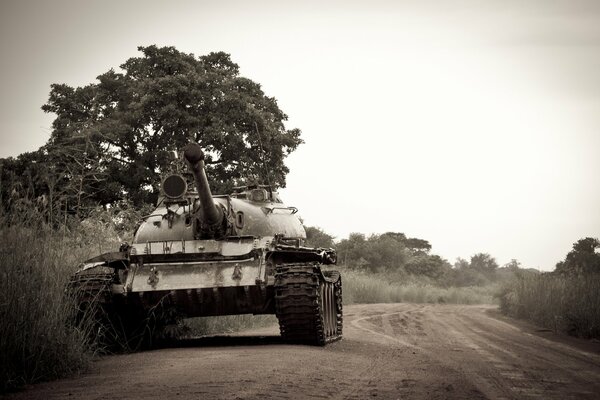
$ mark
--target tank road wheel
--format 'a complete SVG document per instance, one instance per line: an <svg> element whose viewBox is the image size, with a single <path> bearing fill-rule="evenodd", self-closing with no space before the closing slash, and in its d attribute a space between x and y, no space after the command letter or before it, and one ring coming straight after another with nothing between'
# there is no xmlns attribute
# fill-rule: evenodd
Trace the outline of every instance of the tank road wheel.
<svg viewBox="0 0 600 400"><path fill-rule="evenodd" d="M276 314L279 321L281 334L285 341L296 343L305 343L317 345L323 345L342 338L342 317L341 278L339 273L335 271L322 272L318 264L283 264L276 267L275 287Z"/></svg>

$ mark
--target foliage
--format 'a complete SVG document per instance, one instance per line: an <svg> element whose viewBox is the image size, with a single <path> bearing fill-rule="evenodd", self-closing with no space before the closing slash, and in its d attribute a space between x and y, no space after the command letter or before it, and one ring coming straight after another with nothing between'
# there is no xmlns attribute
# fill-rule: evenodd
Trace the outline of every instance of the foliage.
<svg viewBox="0 0 600 400"><path fill-rule="evenodd" d="M436 264L437 260L430 260L429 251L431 247L427 241L420 239L408 238L402 233L392 232L388 232L380 235L375 234L366 238L364 234L358 233L351 233L347 239L343 239L336 244L336 248L338 252L338 259L342 263L351 267L367 269L373 271L384 269L402 270L411 258L420 257L411 264L412 269L423 267L426 271L430 266L430 262Z"/></svg>
<svg viewBox="0 0 600 400"><path fill-rule="evenodd" d="M470 261L459 257L454 263L454 267L444 278L449 285L456 286L485 286L491 283L503 281L512 277L512 270L507 267L499 268L497 263L493 257L486 253L477 253L470 258Z"/></svg>
<svg viewBox="0 0 600 400"><path fill-rule="evenodd" d="M74 300L64 292L68 280L82 261L107 251L116 251L121 243L132 239L136 224L132 222L140 219L144 211L133 208L130 203L122 202L110 208L95 207L84 221L69 215L56 228L49 224L43 209L27 204L27 199L15 198L15 204L26 204L26 208L14 207L10 215L0 216L0 314L0 392L13 389L26 384L68 375L85 368L94 352L99 349L93 338L93 321L89 318L82 318L76 325L72 325L75 308Z"/></svg>
<svg viewBox="0 0 600 400"><path fill-rule="evenodd" d="M469 267L474 270L485 273L492 273L499 267L496 261L493 257L486 253L478 253L473 255L470 262Z"/></svg>
<svg viewBox="0 0 600 400"><path fill-rule="evenodd" d="M54 224L59 214L83 215L98 204L111 204L123 199L129 199L137 206L156 201L161 173L172 169L172 158L167 150L178 150L191 140L196 141L206 150L207 173L214 191L223 192L246 179L253 181L260 180L284 187L287 171L283 160L302 143L299 129L285 129L284 122L288 119L273 97L266 96L259 84L239 75L239 68L226 53L218 52L198 57L177 51L174 47L138 47L143 55L128 59L118 72L112 69L98 76L96 82L76 88L63 84L53 84L48 101L42 108L47 112L56 114L50 139L39 151L0 161L0 201L5 211L14 206L12 198L38 199L47 208L47 219Z"/></svg>
<svg viewBox="0 0 600 400"><path fill-rule="evenodd" d="M2 246L0 260L0 392L14 389L25 384L65 376L85 368L88 364L94 348L90 340L90 326L84 322L73 328L71 324L75 308L72 299L65 295L66 283L81 261L94 255L98 252L118 248L120 238L114 227L101 221L89 221L81 224L73 221L57 230L51 229L40 219L36 220L29 216L20 215L23 225L9 224L0 217L0 240Z"/></svg>
<svg viewBox="0 0 600 400"><path fill-rule="evenodd" d="M375 234L368 237L360 233L351 233L347 239L343 239L334 244L338 254L339 264L362 271L377 272L387 272L406 277L414 276L431 279L436 285L444 287L457 287L488 286L512 277L514 268L519 269L519 262L515 260L501 269L494 258L486 253L479 253L472 255L469 261L458 257L453 267L449 262L438 255L430 254L431 246L427 240L415 238L408 238L405 234L397 232L389 232L382 234Z"/></svg>
<svg viewBox="0 0 600 400"><path fill-rule="evenodd" d="M390 271L375 273L340 267L343 279L343 296L344 304L363 303L386 303L397 302L430 303L473 304L493 304L497 302L495 298L498 288L496 284L490 284L486 286L452 287L443 287L430 280L403 276Z"/></svg>
<svg viewBox="0 0 600 400"><path fill-rule="evenodd" d="M420 254L412 257L406 264L405 269L409 274L420 275L435 279L440 278L450 272L450 264L439 256L435 255Z"/></svg>
<svg viewBox="0 0 600 400"><path fill-rule="evenodd" d="M506 315L527 319L547 328L587 338L600 338L600 272L600 255L595 251L600 245L598 239L588 237L579 240L573 245L573 249L566 256L564 261L559 262L554 272L539 274L529 271L517 270L515 263L510 263L509 267L515 271L512 279L503 285L500 296L501 309Z"/></svg>
<svg viewBox="0 0 600 400"><path fill-rule="evenodd" d="M563 332L573 335L588 338L600 338L600 273L586 276L580 275L570 275L549 273L539 274L521 271L514 279L503 286L501 290L500 299L501 311L507 315L530 320L541 326L551 329L556 332Z"/></svg>
<svg viewBox="0 0 600 400"><path fill-rule="evenodd" d="M595 250L600 249L600 241L595 238L586 237L573 244L573 248L567 255L564 261L557 263L555 271L557 274L576 275L585 275L595 273L600 273L600 254Z"/></svg>
<svg viewBox="0 0 600 400"><path fill-rule="evenodd" d="M427 240L407 237L404 233L393 232L367 236L361 233L351 233L348 238L332 243L338 254L338 268L343 270L345 294L345 302L382 302L405 301L415 302L488 303L494 303L501 284L509 281L521 271L537 274L537 271L524 270L518 261L514 259L501 268L493 257L486 253L476 253L467 260L459 257L453 265L438 255L431 253L431 245ZM307 227L307 234L311 237L317 234L332 238L319 228Z"/></svg>
<svg viewBox="0 0 600 400"><path fill-rule="evenodd" d="M330 248L334 247L334 237L324 232L321 228L317 227L306 226L305 229L307 238L306 239L306 245L310 247L325 248Z"/></svg>

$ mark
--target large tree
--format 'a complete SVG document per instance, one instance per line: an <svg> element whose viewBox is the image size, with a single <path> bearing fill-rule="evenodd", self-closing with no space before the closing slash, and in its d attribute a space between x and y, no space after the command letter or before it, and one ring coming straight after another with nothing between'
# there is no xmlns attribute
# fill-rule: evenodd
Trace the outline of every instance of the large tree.
<svg viewBox="0 0 600 400"><path fill-rule="evenodd" d="M306 235L307 237L306 241L306 245L309 246L327 248L333 248L335 245L334 240L334 236L328 234L322 229L318 227L309 226L305 226Z"/></svg>
<svg viewBox="0 0 600 400"><path fill-rule="evenodd" d="M299 129L286 129L284 123L287 119L274 98L266 96L259 84L239 75L239 68L226 53L218 52L199 57L181 52L172 47L138 47L142 56L131 58L121 65L121 71L110 70L97 77L97 82L81 87L74 88L64 84L53 84L48 101L41 109L56 114L51 137L43 152L51 159L60 160L63 170L76 171L82 188L93 194L96 202L109 203L126 195L137 203L151 201L156 195L161 173L170 168L169 150L178 150L191 140L196 141L206 150L207 173L214 191L221 192L246 179L257 180L284 188L288 169L284 163L285 157L302 143Z"/></svg>
<svg viewBox="0 0 600 400"><path fill-rule="evenodd" d="M596 238L587 237L577 241L573 246L572 250L568 253L564 260L556 264L555 272L562 274L580 275L594 273L600 273L600 254L597 249L600 249L600 241Z"/></svg>
<svg viewBox="0 0 600 400"><path fill-rule="evenodd" d="M492 273L498 268L498 264L494 258L490 254L484 253L477 253L471 257L470 268L480 272L488 273Z"/></svg>

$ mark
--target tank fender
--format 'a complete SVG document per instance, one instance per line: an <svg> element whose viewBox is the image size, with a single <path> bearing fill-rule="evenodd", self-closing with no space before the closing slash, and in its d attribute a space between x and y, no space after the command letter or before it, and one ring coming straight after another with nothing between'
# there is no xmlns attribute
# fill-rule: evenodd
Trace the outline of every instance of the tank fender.
<svg viewBox="0 0 600 400"><path fill-rule="evenodd" d="M105 267L109 267L119 269L127 269L129 265L129 251L110 252L105 253L87 260L79 267L78 272L84 271L93 268L101 266Z"/></svg>

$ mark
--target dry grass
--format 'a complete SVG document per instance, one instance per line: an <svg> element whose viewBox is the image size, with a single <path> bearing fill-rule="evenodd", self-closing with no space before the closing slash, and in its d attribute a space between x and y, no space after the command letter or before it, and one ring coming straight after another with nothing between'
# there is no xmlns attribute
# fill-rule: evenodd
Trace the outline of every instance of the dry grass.
<svg viewBox="0 0 600 400"><path fill-rule="evenodd" d="M476 304L496 304L495 295L498 289L498 285L491 285L479 287L441 287L425 282L414 281L406 282L399 282L387 278L385 274L373 274L344 269L342 272L344 304L361 303L392 303L396 302L429 303Z"/></svg>
<svg viewBox="0 0 600 400"><path fill-rule="evenodd" d="M98 236L82 225L73 230L64 229L58 232L41 227L3 226L0 230L0 241L2 247L0 257L0 391L12 390L24 384L57 378L80 370L86 366L90 358L89 328L84 324L74 328L68 323L72 320L74 308L72 300L65 295L65 288L69 277L75 270L79 262L95 253L101 248L108 245L104 240L99 243L97 239L111 235Z"/></svg>
<svg viewBox="0 0 600 400"><path fill-rule="evenodd" d="M600 273L586 276L575 276L569 277L546 273L539 275L521 275L503 287L500 299L501 310L506 314L511 316L530 320L539 325L558 332L564 332L577 336L588 338L600 338Z"/></svg>

